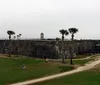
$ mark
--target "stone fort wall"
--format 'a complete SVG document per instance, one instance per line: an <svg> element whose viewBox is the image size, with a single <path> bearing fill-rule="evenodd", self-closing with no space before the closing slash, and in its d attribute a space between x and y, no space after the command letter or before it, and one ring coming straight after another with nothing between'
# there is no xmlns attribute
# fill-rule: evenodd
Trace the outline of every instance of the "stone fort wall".
<svg viewBox="0 0 100 85"><path fill-rule="evenodd" d="M62 43L61 41L51 40L10 40L12 41L6 40L0 40L0 53L8 53L9 49L10 50L12 54L21 55L25 55L33 57L42 58L48 57L49 58L59 58L59 55L61 51L61 43ZM73 47L73 52L76 54L80 54L95 53L100 53L100 40L75 40L74 42L70 41L64 41L64 46L65 52L67 52L68 54L70 47Z"/></svg>

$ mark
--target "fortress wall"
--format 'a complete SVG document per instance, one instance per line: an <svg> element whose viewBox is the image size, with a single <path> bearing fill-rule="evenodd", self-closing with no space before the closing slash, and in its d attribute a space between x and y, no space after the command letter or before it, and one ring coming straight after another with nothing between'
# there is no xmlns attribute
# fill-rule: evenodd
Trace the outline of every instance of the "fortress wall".
<svg viewBox="0 0 100 85"><path fill-rule="evenodd" d="M33 57L46 58L44 57L53 58L58 58L59 56L60 51L61 53L61 41L51 40L10 40L12 41L6 40L0 40L0 53L8 53L8 52L10 49L12 54L21 55L27 55ZM92 53L100 53L100 44L99 46L100 40L78 40L73 42L69 41L64 41L65 47L64 46L65 51L69 52L69 48L71 47L73 48L73 52L77 54L81 54Z"/></svg>

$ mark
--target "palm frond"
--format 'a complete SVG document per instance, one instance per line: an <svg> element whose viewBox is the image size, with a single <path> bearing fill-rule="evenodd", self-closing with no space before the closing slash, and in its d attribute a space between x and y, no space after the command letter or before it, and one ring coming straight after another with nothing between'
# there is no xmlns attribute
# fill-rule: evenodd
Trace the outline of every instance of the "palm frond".
<svg viewBox="0 0 100 85"><path fill-rule="evenodd" d="M78 29L76 28L69 28L69 32L72 34L74 34L78 32Z"/></svg>
<svg viewBox="0 0 100 85"><path fill-rule="evenodd" d="M58 31L63 35L66 33L66 30L62 29Z"/></svg>
<svg viewBox="0 0 100 85"><path fill-rule="evenodd" d="M9 35L14 35L16 33L14 31L8 30L7 33Z"/></svg>

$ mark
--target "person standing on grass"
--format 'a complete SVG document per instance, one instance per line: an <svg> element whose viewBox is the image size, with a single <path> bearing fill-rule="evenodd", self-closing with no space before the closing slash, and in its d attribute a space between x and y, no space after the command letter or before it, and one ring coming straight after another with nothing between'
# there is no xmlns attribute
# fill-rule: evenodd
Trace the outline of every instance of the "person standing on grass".
<svg viewBox="0 0 100 85"><path fill-rule="evenodd" d="M22 66L22 69L26 69L26 67L24 63Z"/></svg>
<svg viewBox="0 0 100 85"><path fill-rule="evenodd" d="M48 63L48 58L46 58L45 62Z"/></svg>

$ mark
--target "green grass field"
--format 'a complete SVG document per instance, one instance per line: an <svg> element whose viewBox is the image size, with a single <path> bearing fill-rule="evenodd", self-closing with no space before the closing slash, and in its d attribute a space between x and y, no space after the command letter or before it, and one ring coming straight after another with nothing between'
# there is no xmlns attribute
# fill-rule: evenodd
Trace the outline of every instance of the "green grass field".
<svg viewBox="0 0 100 85"><path fill-rule="evenodd" d="M96 66L94 66L96 67L87 71L77 73L70 75L55 79L43 82L34 84L30 84L33 85L100 85L100 64ZM73 62L74 64L78 64L83 65L89 61L89 59L84 59L86 60L74 60ZM90 58L90 61L93 60L95 59L93 58L97 56L94 56Z"/></svg>
<svg viewBox="0 0 100 85"><path fill-rule="evenodd" d="M62 64L57 62L51 62L45 63L45 61L43 60L37 60L30 58L20 58L16 59L14 56L14 58L10 57L12 58L0 58L0 85L3 85L17 82L21 81L25 81L26 80L38 78L47 76L63 72L71 70L75 69L74 68L75 63L76 64L78 64L82 65L90 61L92 59L80 60L73 60L74 65L72 65L72 66L68 64L67 64L69 60L68 60L66 64ZM24 70L21 68L24 63L26 65L27 69Z"/></svg>
<svg viewBox="0 0 100 85"><path fill-rule="evenodd" d="M83 72L71 75L67 76L52 80L44 82L33 84L30 85L100 85L100 72L96 72L86 71L87 72Z"/></svg>
<svg viewBox="0 0 100 85"><path fill-rule="evenodd" d="M95 60L91 58L89 59L78 60L74 60L73 58L73 65L78 65L76 64L80 65L84 65L90 61L91 61ZM69 64L70 62L70 60L66 60L66 63Z"/></svg>
<svg viewBox="0 0 100 85"><path fill-rule="evenodd" d="M25 80L37 78L46 76L51 75L58 73L65 72L63 71L68 71L74 69L74 67L70 66L64 66L57 63L45 63L45 61L41 60L37 60L26 58L12 59L14 58L0 58L0 85L6 85L4 84L12 83L20 81L24 81ZM23 64L25 64L27 68L27 69L24 70L21 68Z"/></svg>
<svg viewBox="0 0 100 85"><path fill-rule="evenodd" d="M74 74L66 76L52 80L44 82L33 84L30 85L100 85L100 64L99 67L92 69L87 71Z"/></svg>

